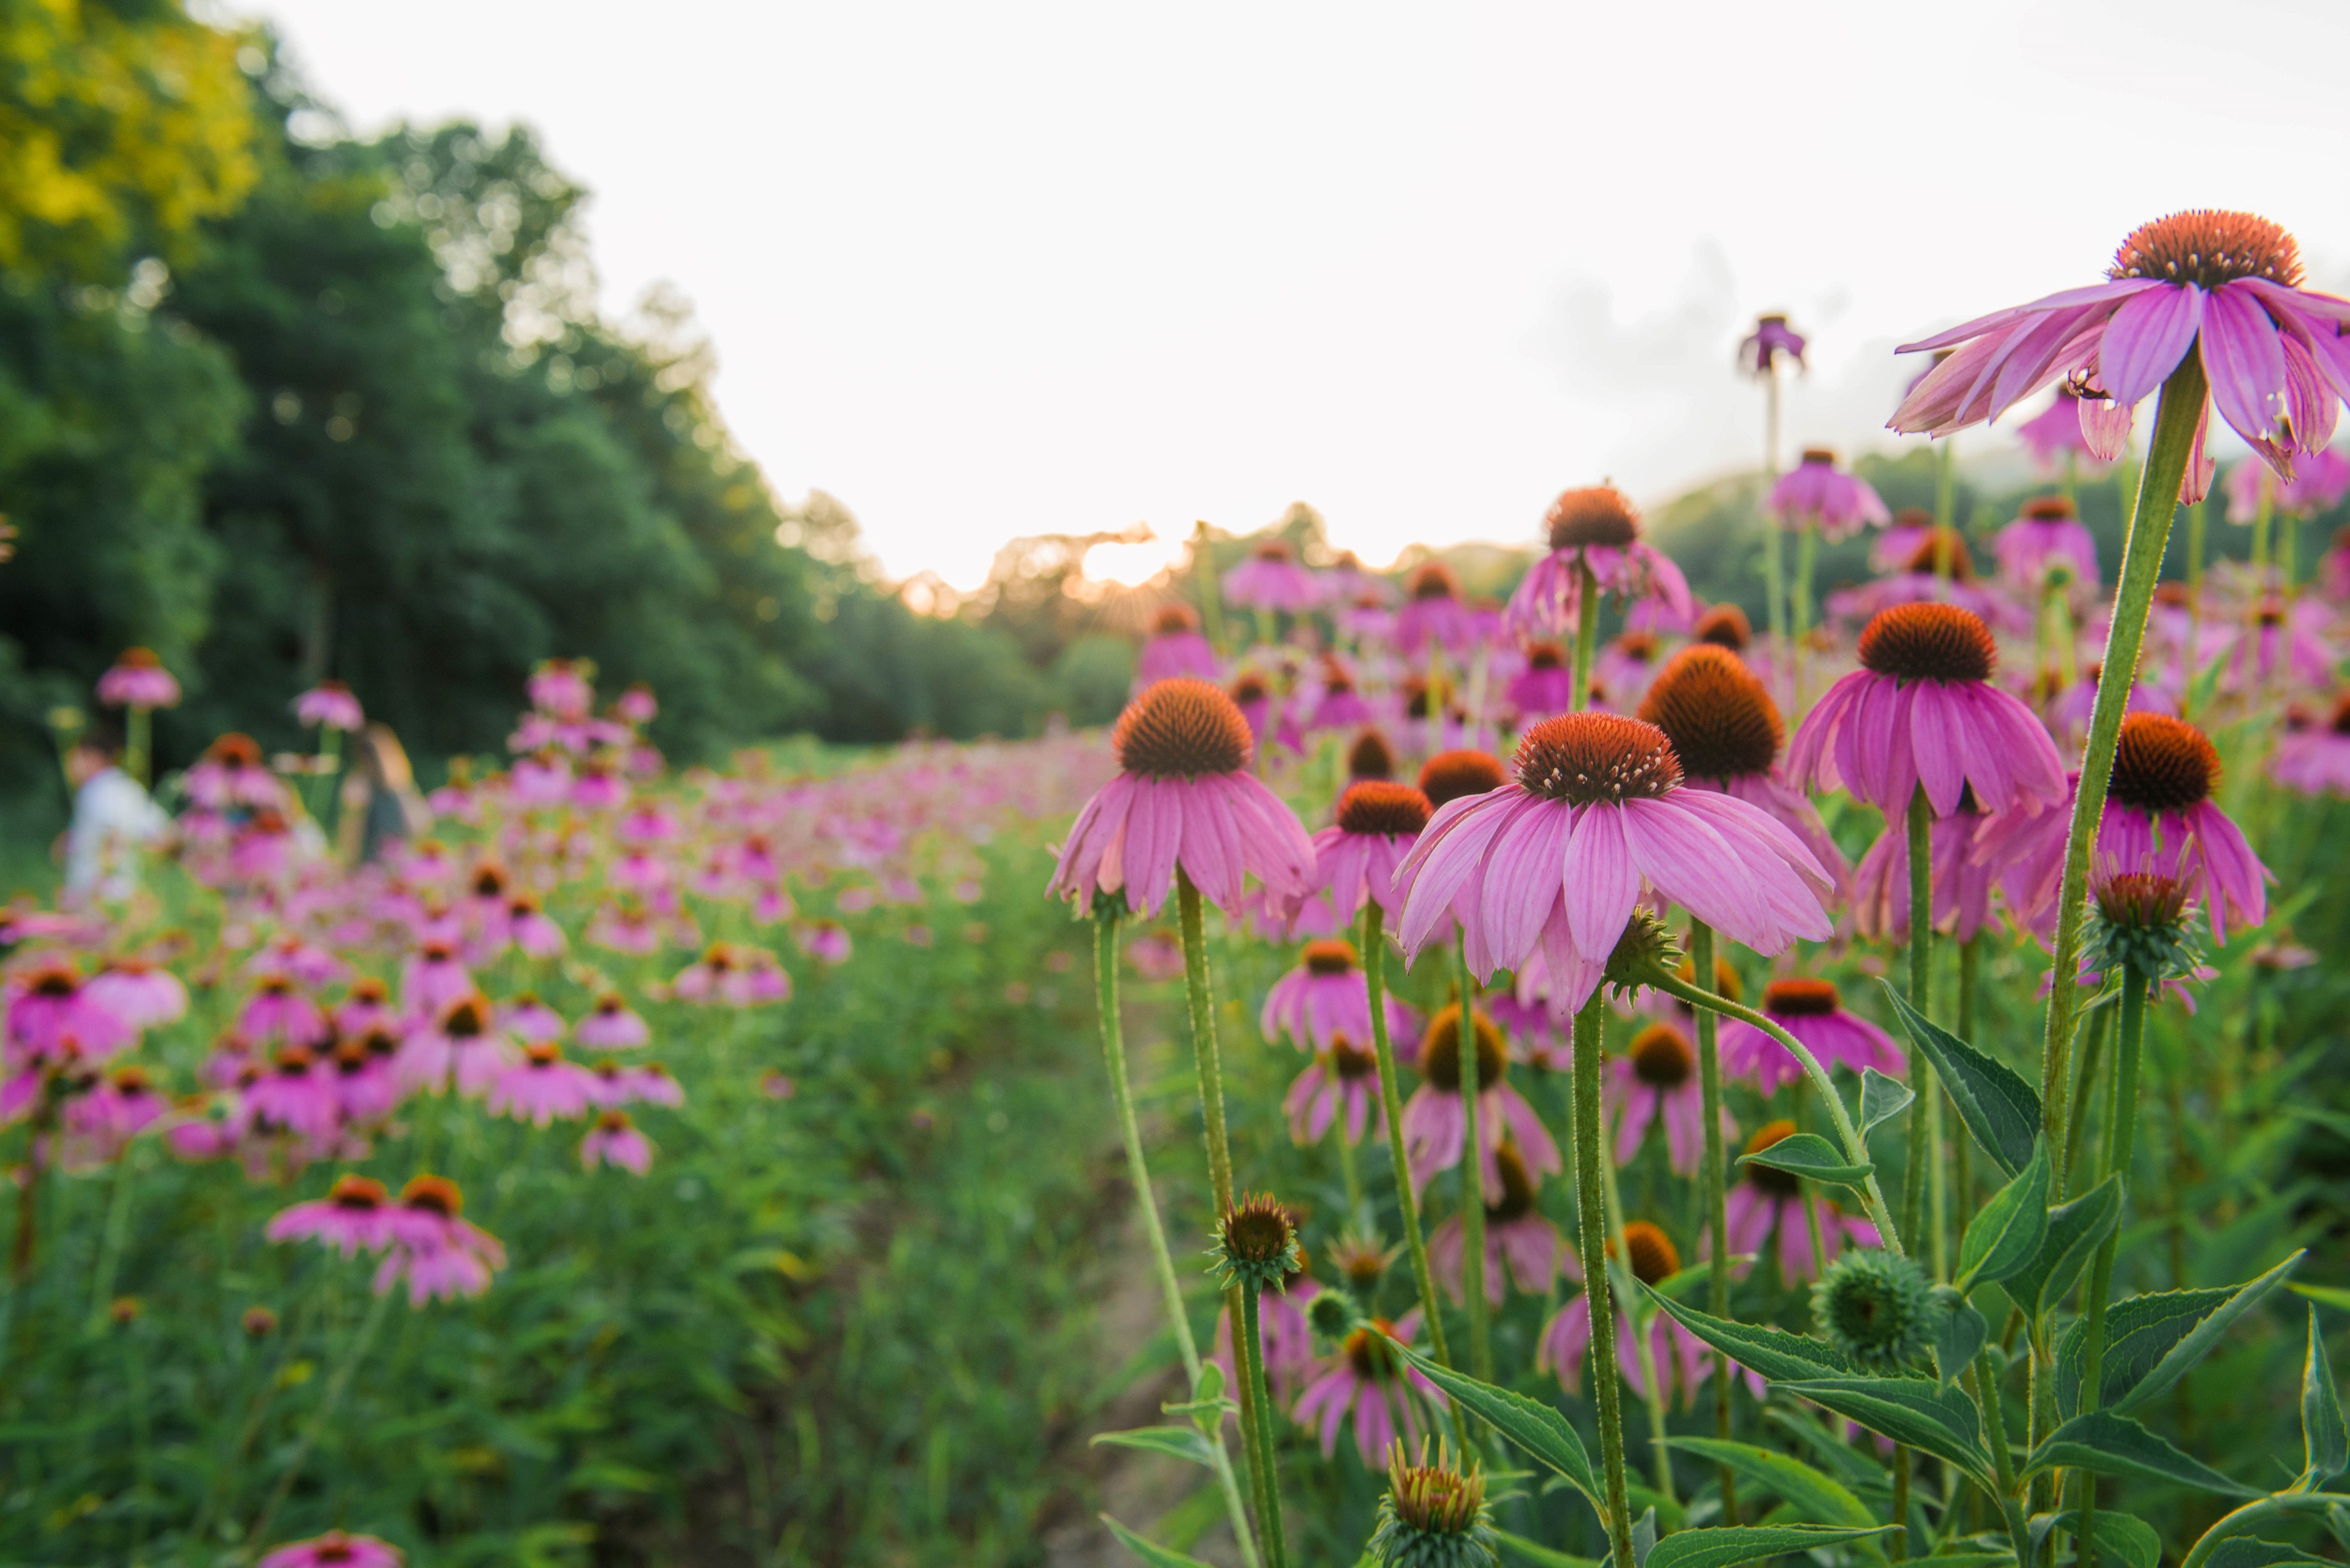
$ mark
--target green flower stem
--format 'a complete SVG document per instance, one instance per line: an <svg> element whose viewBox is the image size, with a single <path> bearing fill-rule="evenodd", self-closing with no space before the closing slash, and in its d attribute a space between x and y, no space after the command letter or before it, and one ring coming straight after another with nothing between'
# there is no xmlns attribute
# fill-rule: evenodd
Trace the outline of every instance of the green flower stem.
<svg viewBox="0 0 2350 1568"><path fill-rule="evenodd" d="M1979 1350L1972 1373L1973 1389L1979 1406L1984 1412L1999 1489L1998 1503L2016 1552L2019 1568L2031 1568L2032 1557L2028 1527L2019 1503L2012 1454L2009 1442L2001 1387L1988 1343Z"/></svg>
<svg viewBox="0 0 2350 1568"><path fill-rule="evenodd" d="M1889 1523L1899 1525L1901 1530L1888 1552L1894 1562L1907 1561L1915 1555L1909 1531L1909 1496L1913 1461L1911 1449L1906 1445L1897 1443L1892 1455L1892 1494Z"/></svg>
<svg viewBox="0 0 2350 1568"><path fill-rule="evenodd" d="M296 1448L262 1510L242 1538L248 1547L258 1548L266 1539L267 1528L292 1489L307 1459L340 1402L386 1317L393 1292L389 1290L375 1293L369 1311L324 1391L320 1404L302 1435Z"/></svg>
<svg viewBox="0 0 2350 1568"><path fill-rule="evenodd" d="M2118 1175L2126 1200L2132 1158L2148 980L2127 968L2122 980L2115 1084L2110 1106L2101 1176ZM2101 1245L2095 1258L2088 1302L2079 1408L2083 1415L2098 1409L2106 1315L2119 1233L2118 1223ZM2096 1501L2095 1472L2075 1471L2080 1553L2086 1568L2094 1568L2095 1551L2093 1524Z"/></svg>
<svg viewBox="0 0 2350 1568"><path fill-rule="evenodd" d="M1948 1242L1939 1194L1939 1084L1923 1051L1909 1052L1909 1085L1914 1096L1910 1111L1903 1191L1902 1224L1913 1237L1925 1228L1929 1239L1929 1253L1936 1279L1948 1281ZM1908 988L1910 1003L1922 1014L1930 1016L1932 929L1930 807L1922 783L1914 788L1907 811L1907 842L1909 873ZM1930 1220L1927 1220L1929 1196L1932 1199Z"/></svg>
<svg viewBox="0 0 2350 1568"><path fill-rule="evenodd" d="M1783 654L1787 646L1785 617L1785 576L1783 531L1778 524L1766 516L1764 520L1764 533L1768 630L1772 645Z"/></svg>
<svg viewBox="0 0 2350 1568"><path fill-rule="evenodd" d="M1950 528L1955 524L1955 441L1944 436L1936 448L1935 521L1939 528ZM1949 573L1943 563L1941 552L1938 552L1938 572L1946 576Z"/></svg>
<svg viewBox="0 0 2350 1568"><path fill-rule="evenodd" d="M1790 611L1792 639L1789 659L1792 673L1794 712L1799 718L1807 705L1804 682L1804 640L1811 628L1813 608L1812 597L1820 533L1816 521L1806 524L1799 541L1797 565L1790 588Z"/></svg>
<svg viewBox="0 0 2350 1568"><path fill-rule="evenodd" d="M1367 1224L1364 1198L1355 1149L1347 1137L1343 1107L1336 1125L1338 1158L1347 1200L1347 1224L1349 1228Z"/></svg>
<svg viewBox="0 0 2350 1568"><path fill-rule="evenodd" d="M2101 1006L2093 1011L2086 1023L2085 1040L2076 1053L2071 1089L2072 1104L2067 1137L2068 1155L2077 1160L2090 1103L2094 1096L2096 1076L2112 1013L2110 1009Z"/></svg>
<svg viewBox="0 0 2350 1568"><path fill-rule="evenodd" d="M1220 1052L1213 1009L1201 896L1187 873L1179 866L1175 877L1199 1092L1205 1127L1214 1212L1220 1217L1233 1209L1233 1192L1222 1083ZM1242 1431L1248 1433L1256 1418L1254 1393L1243 1379L1237 1392ZM1236 1282L1224 1290L1228 1320L1236 1326L1243 1319L1241 1290ZM1258 1473L1255 1446L1244 1444L1253 1489L1261 1489L1265 1479Z"/></svg>
<svg viewBox="0 0 2350 1568"><path fill-rule="evenodd" d="M1722 1091L1718 1049L1718 1019L1711 1011L1697 1010L1694 1016L1704 1129L1703 1162L1700 1173L1700 1205L1712 1240L1709 1285L1709 1310L1719 1319L1730 1317L1731 1267L1726 1219L1726 1155L1721 1128ZM1717 1438L1728 1440L1731 1434L1731 1366L1727 1353L1717 1351L1715 1375L1715 1428ZM1693 973L1711 983L1715 969L1713 931L1707 923L1692 920L1690 947ZM1726 1464L1721 1467L1720 1489L1724 1523L1736 1523L1735 1471Z"/></svg>
<svg viewBox="0 0 2350 1568"><path fill-rule="evenodd" d="M1716 1012L1749 1023L1769 1034L1794 1055L1826 1106L1846 1158L1856 1166L1870 1164L1868 1151L1824 1066L1804 1044L1766 1015L1667 974L1653 981L1652 986L1699 1009ZM1865 1179L1863 1201L1887 1251L1905 1256L1898 1225L1873 1171Z"/></svg>
<svg viewBox="0 0 2350 1568"><path fill-rule="evenodd" d="M1451 1365L1409 1171L1402 1129L1403 1113L1395 1058L1385 1008L1383 909L1374 898L1366 902L1361 918L1361 957L1365 971L1382 1108L1387 1127L1400 1218L1419 1295L1436 1360L1448 1367Z"/></svg>
<svg viewBox="0 0 2350 1568"><path fill-rule="evenodd" d="M1635 1334L1635 1362L1642 1373L1643 1398L1649 1422L1652 1460L1659 1491L1669 1501L1674 1497L1669 1449L1664 1446L1667 1436L1665 1393L1655 1365L1653 1343L1646 1334ZM1603 1148L1598 1164L1610 1256L1627 1269L1630 1253L1626 1239L1626 1225L1613 1149L1607 1147L1603 1119ZM1604 1061L1605 1017L1600 1023L1601 1054Z"/></svg>
<svg viewBox="0 0 2350 1568"><path fill-rule="evenodd" d="M1156 1203L1133 1104L1122 1037L1117 931L1119 915L1114 905L1095 919L1096 974L1100 1030L1132 1186L1190 1387L1196 1397L1201 1380L1201 1364ZM1243 1504L1223 1441L1221 1422L1210 1445L1219 1486L1247 1568L1255 1568L1258 1561Z"/></svg>
<svg viewBox="0 0 2350 1568"><path fill-rule="evenodd" d="M122 763L123 770L143 786L151 784L151 711L144 707L131 706L125 711L126 741Z"/></svg>
<svg viewBox="0 0 2350 1568"><path fill-rule="evenodd" d="M103 1230L99 1257L94 1270L89 1317L94 1329L104 1327L126 1239L132 1191L134 1147L125 1147L117 1158L117 1167Z"/></svg>
<svg viewBox="0 0 2350 1568"><path fill-rule="evenodd" d="M2078 1002L2072 978L2078 971L2090 857L2113 770L2119 729L2138 666L2145 628L2197 426L2206 400L2207 385L2198 348L2189 352L2158 393L2151 445L2126 530L2116 595L2071 824L2058 904L2059 920L2053 957L2054 984L2043 1033L2041 1083L2044 1132L2051 1141L2054 1170L2051 1203L2064 1199L2069 1135L2066 1070Z"/></svg>
<svg viewBox="0 0 2350 1568"><path fill-rule="evenodd" d="M1595 576L1588 566L1578 557L1576 567L1578 587L1576 631L1574 653L1574 689L1572 694L1572 711L1581 712L1588 707L1592 668L1596 649L1600 591Z"/></svg>
<svg viewBox="0 0 2350 1568"><path fill-rule="evenodd" d="M1574 1126L1578 1246L1591 1325L1592 1379L1605 1474L1606 1520L1616 1563L1633 1562L1619 1383L1615 1349L1615 1309L1605 1241L1607 1228L1601 1169L1604 1155L1600 1131L1602 999L1596 991L1575 1017L1573 1034Z"/></svg>
<svg viewBox="0 0 2350 1568"><path fill-rule="evenodd" d="M1273 1568L1286 1568L1285 1542L1274 1457L1274 1441L1262 1350L1259 1288L1253 1282L1242 1283L1243 1311L1242 1340L1245 1383L1254 1407L1255 1420L1247 1428L1248 1445L1254 1456L1252 1467L1258 1476L1260 1524L1266 1563Z"/></svg>
<svg viewBox="0 0 2350 1568"><path fill-rule="evenodd" d="M309 788L311 815L324 833L328 826L329 809L337 795L336 782L339 774L343 735L339 728L323 723L320 727L319 746Z"/></svg>
<svg viewBox="0 0 2350 1568"><path fill-rule="evenodd" d="M1486 1214L1481 1179L1485 1154L1482 1115L1483 1083L1473 1023L1475 986L1465 952L1465 936L1456 941L1454 953L1461 1009L1458 1034L1461 1103L1466 1121L1466 1139L1461 1185L1461 1215L1463 1233L1462 1282L1467 1314L1471 1372L1482 1382L1495 1381L1485 1282Z"/></svg>

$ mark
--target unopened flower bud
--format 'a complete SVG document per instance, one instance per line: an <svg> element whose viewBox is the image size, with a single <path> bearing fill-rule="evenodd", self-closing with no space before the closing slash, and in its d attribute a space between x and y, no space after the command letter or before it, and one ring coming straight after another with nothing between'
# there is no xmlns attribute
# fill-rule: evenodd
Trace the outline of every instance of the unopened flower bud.
<svg viewBox="0 0 2350 1568"><path fill-rule="evenodd" d="M1498 1563L1498 1539L1492 1527L1482 1473L1455 1468L1446 1449L1440 1443L1431 1462L1428 1440L1422 1439L1419 1464L1411 1464L1400 1439L1391 1446L1388 1458L1388 1490L1379 1504L1375 1532L1367 1548L1370 1560L1383 1568L1484 1568Z"/></svg>
<svg viewBox="0 0 2350 1568"><path fill-rule="evenodd" d="M1219 1222L1216 1232L1217 1246L1211 1252L1217 1272L1228 1282L1238 1280L1255 1291L1280 1290L1304 1267L1295 1222L1289 1210L1267 1193L1244 1196Z"/></svg>
<svg viewBox="0 0 2350 1568"><path fill-rule="evenodd" d="M1899 1371L1924 1355L1930 1341L1929 1285L1916 1262L1879 1249L1841 1253L1813 1288L1812 1308L1815 1324L1833 1346L1865 1370L1884 1375Z"/></svg>

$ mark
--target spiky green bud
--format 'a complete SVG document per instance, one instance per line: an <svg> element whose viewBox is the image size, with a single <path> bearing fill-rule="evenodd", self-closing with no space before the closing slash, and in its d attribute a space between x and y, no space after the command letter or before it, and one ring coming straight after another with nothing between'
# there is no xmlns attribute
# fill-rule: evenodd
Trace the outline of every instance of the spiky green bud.
<svg viewBox="0 0 2350 1568"><path fill-rule="evenodd" d="M1498 1539L1492 1527L1483 1476L1474 1467L1464 1472L1453 1466L1446 1449L1440 1444L1430 1463L1428 1441L1422 1440L1419 1465L1411 1464L1400 1440L1391 1446L1388 1457L1389 1487L1379 1504L1375 1532L1367 1545L1368 1557L1382 1568L1491 1568L1499 1562Z"/></svg>
<svg viewBox="0 0 2350 1568"><path fill-rule="evenodd" d="M1834 1261L1813 1288L1812 1307L1814 1324L1833 1346L1866 1371L1886 1374L1900 1371L1925 1355L1931 1341L1930 1285L1915 1262L1882 1250L1847 1251Z"/></svg>
<svg viewBox="0 0 2350 1568"><path fill-rule="evenodd" d="M1295 1220L1287 1210L1267 1193L1244 1196L1217 1224L1216 1245L1211 1251L1214 1270L1226 1284L1237 1280L1258 1292L1281 1289L1305 1267Z"/></svg>

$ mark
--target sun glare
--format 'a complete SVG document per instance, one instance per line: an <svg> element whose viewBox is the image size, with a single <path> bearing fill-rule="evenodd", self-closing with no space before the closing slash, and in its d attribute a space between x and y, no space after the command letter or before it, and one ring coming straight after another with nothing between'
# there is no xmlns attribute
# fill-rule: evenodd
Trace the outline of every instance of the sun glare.
<svg viewBox="0 0 2350 1568"><path fill-rule="evenodd" d="M1151 535L1138 541L1106 542L1090 546L1082 560L1082 574L1088 580L1130 587L1145 583L1179 559L1181 544Z"/></svg>

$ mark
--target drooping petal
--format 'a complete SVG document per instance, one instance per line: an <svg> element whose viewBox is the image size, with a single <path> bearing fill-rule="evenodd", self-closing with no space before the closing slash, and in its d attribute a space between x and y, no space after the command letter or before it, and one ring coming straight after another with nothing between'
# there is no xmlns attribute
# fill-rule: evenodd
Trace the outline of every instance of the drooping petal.
<svg viewBox="0 0 2350 1568"><path fill-rule="evenodd" d="M1479 909L1485 958L1498 967L1515 970L1534 950L1553 906L1556 903L1575 810L1567 804L1529 796L1530 808L1495 836L1486 857Z"/></svg>
<svg viewBox="0 0 2350 1568"><path fill-rule="evenodd" d="M2210 294L2201 340L2201 359L2210 378L2212 400L2223 420L2267 459L2282 477L2291 478L2290 453L2280 449L2274 438L2286 412L2286 364L2277 328L2256 297L2226 284Z"/></svg>
<svg viewBox="0 0 2350 1568"><path fill-rule="evenodd" d="M2105 395L2119 405L2133 406L2155 390L2182 360L2205 321L2207 295L2198 286L2161 284L2137 293L2116 308L2106 325L2098 353L2098 379Z"/></svg>
<svg viewBox="0 0 2350 1568"><path fill-rule="evenodd" d="M1624 839L1625 807L1603 803L1579 807L1563 861L1561 888L1567 924L1578 952L1603 964L1621 936L1639 893L1640 877Z"/></svg>

